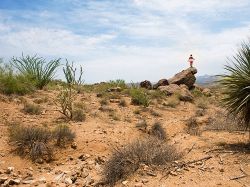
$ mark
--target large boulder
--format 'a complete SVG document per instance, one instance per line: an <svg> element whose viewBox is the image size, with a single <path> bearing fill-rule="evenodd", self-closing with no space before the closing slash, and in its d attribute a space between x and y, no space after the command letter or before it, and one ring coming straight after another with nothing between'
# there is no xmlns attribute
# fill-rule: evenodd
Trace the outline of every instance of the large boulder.
<svg viewBox="0 0 250 187"><path fill-rule="evenodd" d="M196 80L195 74L197 73L197 69L193 67L191 67L178 73L173 77L168 80L170 84L176 84L178 85L185 84L188 88L189 89L193 88L193 86Z"/></svg>
<svg viewBox="0 0 250 187"><path fill-rule="evenodd" d="M178 86L180 85L174 84L169 84L171 85L164 86L160 86L158 89L163 92L167 95L169 96L175 94L177 94L178 95L180 100L185 101L189 101L189 102L193 101L193 96L191 92L189 90L187 86L182 84L182 85Z"/></svg>
<svg viewBox="0 0 250 187"><path fill-rule="evenodd" d="M176 93L180 91L180 87L176 84L170 84L170 85L157 87L159 88L157 89L163 92L167 95L169 96Z"/></svg>
<svg viewBox="0 0 250 187"><path fill-rule="evenodd" d="M157 89L158 87L163 86L169 85L169 83L167 79L163 79L159 80L156 84L153 85L153 89Z"/></svg>
<svg viewBox="0 0 250 187"><path fill-rule="evenodd" d="M152 89L152 85L150 81L146 80L144 82L143 80L140 84L140 87L148 89Z"/></svg>
<svg viewBox="0 0 250 187"><path fill-rule="evenodd" d="M193 97L192 93L191 93L186 85L182 84L181 86L180 84L180 90L181 88L179 99L182 101L189 101L189 102L193 101Z"/></svg>

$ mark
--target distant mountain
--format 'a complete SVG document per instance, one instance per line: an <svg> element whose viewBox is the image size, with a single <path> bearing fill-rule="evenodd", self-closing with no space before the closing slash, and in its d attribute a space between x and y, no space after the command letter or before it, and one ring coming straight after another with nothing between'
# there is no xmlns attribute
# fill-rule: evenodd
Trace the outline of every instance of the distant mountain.
<svg viewBox="0 0 250 187"><path fill-rule="evenodd" d="M196 79L196 83L200 85L207 85L215 83L216 80L217 82L218 78L218 77L214 75L204 75L200 76L197 76Z"/></svg>

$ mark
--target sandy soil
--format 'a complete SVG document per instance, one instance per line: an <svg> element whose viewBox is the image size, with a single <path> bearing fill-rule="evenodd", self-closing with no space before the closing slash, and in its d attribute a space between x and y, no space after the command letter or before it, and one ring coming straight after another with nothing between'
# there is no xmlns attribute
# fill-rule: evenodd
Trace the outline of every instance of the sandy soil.
<svg viewBox="0 0 250 187"><path fill-rule="evenodd" d="M78 184L65 184L62 174L66 176L68 173L79 170L79 167L83 169L87 176L82 177L78 177L79 185L94 186L101 178L101 172L105 161L109 158L113 148L122 146L140 137L146 136L145 132L138 129L135 124L144 118L150 126L155 122L161 122L167 133L170 144L176 146L179 151L184 153L183 158L177 162L186 162L206 157L211 156L209 159L191 164L187 167L178 169L169 173L169 170L163 167L148 167L139 169L136 173L128 178L118 182L115 186L137 186L160 187L178 186L189 187L203 186L204 187L220 186L235 187L250 186L250 164L249 148L242 147L248 140L248 134L241 131L235 131L231 132L223 131L215 131L203 130L200 136L195 136L188 134L185 130L185 126L186 122L190 117L195 115L197 108L195 104L182 102L175 108L164 107L159 104L153 105L139 114L134 113L135 109L144 110L140 108L142 107L130 105L130 98L122 97L128 102L128 107L121 107L116 103L111 103L107 106L115 109L116 120L109 112L103 112L99 110L100 106L100 99L93 93L78 94L78 101L84 104L87 115L86 121L82 122L65 122L61 113L58 111L59 107L54 104L57 93L56 91L38 91L32 95L22 96L0 96L0 176L6 175L10 178L20 178L29 184L23 184L21 183L17 186L75 186ZM55 159L53 162L40 164L31 162L27 157L22 158L12 152L14 147L9 141L8 136L8 124L12 122L18 122L25 126L30 124L49 128L53 128L60 123L69 123L70 128L76 133L76 139L77 149L72 149L69 144L66 148L59 149L55 149ZM22 103L24 99L31 102L39 98L46 98L47 102L39 104L43 107L43 113L40 115L30 115L22 112L23 105ZM201 129L209 124L209 118L213 117L217 111L222 109L212 104L209 104L204 116L198 117L200 122ZM10 174L4 173L8 167L14 167L14 171ZM146 173L149 170L154 173L154 177ZM78 159L82 155L87 158L83 160ZM158 116L152 114L152 110L158 113ZM232 178L244 175L244 177L237 179Z"/></svg>

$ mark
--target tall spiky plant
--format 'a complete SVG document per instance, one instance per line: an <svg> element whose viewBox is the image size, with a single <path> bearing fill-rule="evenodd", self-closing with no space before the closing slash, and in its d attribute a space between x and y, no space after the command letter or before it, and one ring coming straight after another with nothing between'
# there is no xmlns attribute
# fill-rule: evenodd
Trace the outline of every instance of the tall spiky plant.
<svg viewBox="0 0 250 187"><path fill-rule="evenodd" d="M81 65L78 77L77 76L77 68L74 67L74 63L72 61L71 65L66 58L66 64L63 68L64 75L66 80L66 84L59 94L59 101L58 99L61 108L60 112L64 115L69 119L72 119L74 110L73 103L75 99L76 95L76 93L79 93L80 87L83 83L82 74L83 76L83 69Z"/></svg>
<svg viewBox="0 0 250 187"><path fill-rule="evenodd" d="M49 83L53 78L55 74L56 69L60 64L60 59L50 60L52 61L47 62L44 58L36 56L37 55L31 56L27 55L27 56L22 55L22 57L18 58L12 58L12 65L16 68L24 75L31 79L31 80L35 82L35 86L40 89L41 89Z"/></svg>
<svg viewBox="0 0 250 187"><path fill-rule="evenodd" d="M233 58L229 59L229 64L225 65L225 69L228 73L221 75L220 82L224 89L225 97L223 98L223 102L230 114L232 114L243 122L246 126L246 131L250 126L250 40L247 42L242 42L241 46L236 54ZM249 133L250 136L250 130Z"/></svg>

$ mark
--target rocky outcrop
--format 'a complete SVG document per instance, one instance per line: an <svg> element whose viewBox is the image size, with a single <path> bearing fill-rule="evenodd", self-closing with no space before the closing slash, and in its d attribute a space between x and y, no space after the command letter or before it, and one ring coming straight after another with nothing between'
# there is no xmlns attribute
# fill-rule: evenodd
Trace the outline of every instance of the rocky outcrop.
<svg viewBox="0 0 250 187"><path fill-rule="evenodd" d="M163 92L168 96L169 96L180 91L180 87L176 84L170 84L170 85L157 87L159 88L157 89Z"/></svg>
<svg viewBox="0 0 250 187"><path fill-rule="evenodd" d="M153 85L153 89L157 89L158 87L163 86L169 85L169 83L167 79L163 79L159 80L156 84Z"/></svg>
<svg viewBox="0 0 250 187"><path fill-rule="evenodd" d="M152 85L150 81L146 80L144 82L143 80L140 84L140 87L148 89L152 89Z"/></svg>
<svg viewBox="0 0 250 187"><path fill-rule="evenodd" d="M168 80L170 84L175 84L179 85L183 84L187 86L190 90L193 86L196 80L195 74L197 73L197 69L193 67L191 68L189 68L178 73L173 77Z"/></svg>
<svg viewBox="0 0 250 187"><path fill-rule="evenodd" d="M183 101L189 101L189 102L193 101L193 96L190 91L189 91L187 86L182 84L182 85L178 86L180 85L174 84L169 84L171 85L164 86L160 86L158 89L163 92L167 95L169 96L174 94L178 94L179 95L179 99Z"/></svg>

